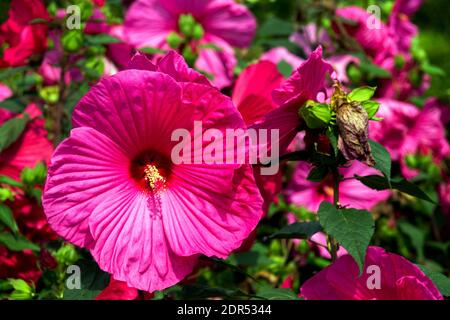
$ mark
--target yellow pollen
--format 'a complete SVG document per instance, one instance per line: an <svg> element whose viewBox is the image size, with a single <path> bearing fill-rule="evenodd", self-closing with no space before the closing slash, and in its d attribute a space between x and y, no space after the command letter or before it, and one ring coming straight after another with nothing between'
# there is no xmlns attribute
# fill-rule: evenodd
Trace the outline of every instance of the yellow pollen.
<svg viewBox="0 0 450 320"><path fill-rule="evenodd" d="M160 173L156 166L152 165L146 165L145 169L144 170L145 176L145 180L148 184L149 187L154 190L158 190L165 187L166 180L165 179Z"/></svg>
<svg viewBox="0 0 450 320"><path fill-rule="evenodd" d="M324 190L324 193L328 196L332 197L334 195L334 191L332 187L328 186L325 186L323 190Z"/></svg>

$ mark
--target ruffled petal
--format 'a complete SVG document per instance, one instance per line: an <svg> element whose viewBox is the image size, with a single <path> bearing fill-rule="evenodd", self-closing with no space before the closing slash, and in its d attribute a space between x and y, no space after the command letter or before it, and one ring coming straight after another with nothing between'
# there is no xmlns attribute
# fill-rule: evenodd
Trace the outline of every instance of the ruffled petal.
<svg viewBox="0 0 450 320"><path fill-rule="evenodd" d="M235 57L233 48L228 45L225 41L211 35L207 35L202 39L200 44L207 44L211 43L215 44L218 48L201 48L195 64L196 69L206 73L206 74L211 76L211 81L217 88L221 89L230 86L232 82L234 67L236 66L237 62Z"/></svg>
<svg viewBox="0 0 450 320"><path fill-rule="evenodd" d="M249 46L255 34L257 25L255 17L252 14L246 7L231 0L214 0L209 2L206 9L203 14L199 19L206 32L214 35L224 40L233 46L244 48Z"/></svg>
<svg viewBox="0 0 450 320"><path fill-rule="evenodd" d="M315 100L318 92L324 88L326 73L330 74L333 72L333 68L331 64L323 60L322 55L322 48L319 46L315 51L311 53L310 57L304 62L300 66L282 85L279 89L274 90L273 95L274 101L279 104L298 104L299 106L307 100L311 99Z"/></svg>
<svg viewBox="0 0 450 320"><path fill-rule="evenodd" d="M151 195L141 192L132 186L126 185L119 190L115 190L114 194L103 201L94 209L92 214L89 218L89 226L95 241L91 252L101 269L113 274L115 279L126 282L129 286L151 292L166 288L178 282L191 272L197 261L197 256L181 257L173 253L167 241L163 225L163 217L167 214L165 208L166 204L161 195Z"/></svg>
<svg viewBox="0 0 450 320"><path fill-rule="evenodd" d="M129 180L128 166L129 161L120 147L106 136L91 128L82 127L73 129L70 137L60 144L53 155L48 171L48 175L43 195L43 206L49 222L55 231L69 241L80 246L89 247L93 240L88 225L88 219L95 208L107 198L115 199L115 194L127 184Z"/></svg>
<svg viewBox="0 0 450 320"><path fill-rule="evenodd" d="M176 129L192 126L190 111L183 107L181 103L181 88L170 76L154 72L133 69L123 71L113 76L104 78L87 93L76 107L73 116L74 127L86 126L94 128L114 141L132 157L145 150L154 149L169 156L173 145L170 141L172 132ZM159 137L159 139L152 139L148 137Z"/></svg>
<svg viewBox="0 0 450 320"><path fill-rule="evenodd" d="M167 36L171 31L175 31L177 27L178 17L163 5L165 1L153 0L138 0L133 3L128 10L125 17L124 28L124 33L128 43L140 48L145 47L150 47L161 48L166 42Z"/></svg>
<svg viewBox="0 0 450 320"><path fill-rule="evenodd" d="M230 176L226 170L209 166L187 166L182 169L184 173L179 175L185 179L179 180L176 187L172 187L166 196L169 211L163 217L164 227L169 238L172 249L179 255L192 255L200 252L208 256L216 256L224 259L234 250L238 248L256 226L263 214L262 207L262 199L257 188L253 177L252 168L248 165L244 165ZM192 181L204 181L193 185Z"/></svg>
<svg viewBox="0 0 450 320"><path fill-rule="evenodd" d="M280 85L283 80L283 77L277 68L275 64L267 61L261 61L246 68L240 75L236 82L233 92L232 98L233 102L238 109L247 125L251 125L263 119L266 114L276 108L276 104L272 100L271 92Z"/></svg>

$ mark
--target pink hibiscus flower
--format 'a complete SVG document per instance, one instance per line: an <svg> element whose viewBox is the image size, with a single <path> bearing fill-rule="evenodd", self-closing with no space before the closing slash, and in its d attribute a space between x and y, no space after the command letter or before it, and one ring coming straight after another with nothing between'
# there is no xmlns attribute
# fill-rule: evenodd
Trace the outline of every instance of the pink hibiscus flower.
<svg viewBox="0 0 450 320"><path fill-rule="evenodd" d="M297 134L302 124L302 120L298 117L298 110L308 99L317 100L317 96L320 92L325 91L325 87L326 73L331 74L334 68L322 58L322 48L318 47L310 56L307 60L300 65L287 80L283 82L279 88L275 89L272 93L273 100L279 107L266 114L262 122L253 126L254 128L275 129L279 129L279 145L280 155L284 154L291 143Z"/></svg>
<svg viewBox="0 0 450 320"><path fill-rule="evenodd" d="M378 19L372 16L372 14L357 6L347 6L349 7L338 8L336 11L336 15L347 20L351 21L355 24L353 25L343 23L344 26L348 34L356 40L366 52L372 56L374 56L385 48L388 43L388 30L386 25ZM368 22L372 21L379 25L379 28L368 28ZM337 25L332 26L336 32L340 34L340 30Z"/></svg>
<svg viewBox="0 0 450 320"><path fill-rule="evenodd" d="M384 99L380 99L381 106L377 116L385 120L378 122L371 122L370 127L371 138L379 142L387 148L391 154L393 160L401 161L402 165L402 173L407 178L411 178L417 175L417 171L409 169L405 162L405 157L410 154L431 155L438 165L444 158L450 154L450 146L446 138L446 132L441 119L441 109L430 106L420 110L411 104L394 100Z"/></svg>
<svg viewBox="0 0 450 320"><path fill-rule="evenodd" d="M50 224L59 234L72 243L89 249L101 268L129 286L151 292L165 288L178 282L191 272L200 254L225 258L247 238L262 216L262 199L255 183L250 165L215 164L175 164L170 160L172 149L177 143L171 140L172 131L182 128L193 134L193 121L202 121L204 131L211 127L220 130L245 128L245 124L230 99L209 85L206 78L188 67L182 58L172 51L160 61L158 65L154 65L142 55L137 55L130 64L130 69L102 79L76 106L73 116L74 127L69 138L62 142L53 155L43 197L43 205Z"/></svg>
<svg viewBox="0 0 450 320"><path fill-rule="evenodd" d="M191 14L204 30L204 36L199 40L191 44L199 55L195 63L196 68L214 76L213 82L219 89L230 85L236 60L232 46L244 48L249 45L254 35L256 27L256 20L246 7L231 0L194 1L190 0L137 0L131 6L126 14L125 25L125 33L129 43L139 48L146 47L168 49L167 38L170 33L179 32L178 21L182 14ZM219 50L212 48L199 48L207 44L214 44Z"/></svg>
<svg viewBox="0 0 450 320"><path fill-rule="evenodd" d="M304 61L304 60L297 56L293 54L287 49L283 47L277 47L271 49L263 54L260 59L262 61L269 61L277 65L281 62L283 61L289 64L293 69L297 69Z"/></svg>
<svg viewBox="0 0 450 320"><path fill-rule="evenodd" d="M7 148L0 153L0 175L6 175L18 180L21 172L25 167L33 167L38 163L42 161L46 163L49 162L53 149L51 142L47 138L47 133L44 127L44 120L41 112L35 104L31 104L24 110L30 118L30 120L20 138ZM8 110L0 109L0 125L6 121L16 116Z"/></svg>
<svg viewBox="0 0 450 320"><path fill-rule="evenodd" d="M45 50L47 43L46 37L48 26L44 23L38 23L30 24L31 20L40 19L51 20L45 6L41 0L12 0L9 11L9 18L4 23L0 25L0 46L7 46L0 58L0 67L14 67L26 64L29 57L35 54L41 53Z"/></svg>
<svg viewBox="0 0 450 320"><path fill-rule="evenodd" d="M0 102L5 100L11 97L13 94L10 88L6 85L2 83L0 83Z"/></svg>
<svg viewBox="0 0 450 320"><path fill-rule="evenodd" d="M338 258L335 263L321 271L306 282L301 288L301 295L308 300L443 300L442 296L431 280L416 266L404 258L398 255L389 253L380 247L368 247L363 273L360 277L359 269L353 258L349 255ZM380 286L373 288L371 277L372 273L367 272L369 266L375 266L379 267L380 275Z"/></svg>
<svg viewBox="0 0 450 320"><path fill-rule="evenodd" d="M312 167L306 162L300 161L296 168L292 179L285 192L288 199L291 203L299 206L303 206L314 213L319 209L320 203L324 201L333 202L333 182L330 178L321 183L308 181L307 177ZM349 206L354 208L370 210L377 204L389 198L391 192L385 191L376 191L365 186L355 179L341 181L340 196L340 203L344 206ZM376 170L356 161L348 168L341 169L341 174L346 178L350 178L356 175L363 176L378 174Z"/></svg>
<svg viewBox="0 0 450 320"><path fill-rule="evenodd" d="M268 61L260 61L258 63L248 66L240 75L236 82L231 99L243 117L245 123L249 127L262 121L265 115L277 107L271 96L271 92L281 84L283 77L274 64ZM274 175L260 175L260 168L255 166L254 171L255 179L262 195L264 200L264 212L266 212L280 190L282 182L282 176L281 171Z"/></svg>

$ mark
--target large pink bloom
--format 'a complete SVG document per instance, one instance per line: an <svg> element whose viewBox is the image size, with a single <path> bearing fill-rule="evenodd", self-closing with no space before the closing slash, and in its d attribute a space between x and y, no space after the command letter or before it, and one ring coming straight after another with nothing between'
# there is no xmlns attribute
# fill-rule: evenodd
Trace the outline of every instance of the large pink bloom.
<svg viewBox="0 0 450 320"><path fill-rule="evenodd" d="M330 179L320 183L307 180L308 174L312 168L310 164L300 161L295 170L292 180L286 190L286 194L290 202L299 206L303 206L313 212L317 212L321 202L326 201L333 202L333 181ZM376 191L365 186L355 179L352 179L341 182L340 187L340 203L344 206L348 206L359 209L371 210L376 204L389 198L391 192L385 191ZM376 170L358 162L353 162L349 168L341 169L341 174L346 178L350 178L356 175L363 176L377 174Z"/></svg>
<svg viewBox="0 0 450 320"><path fill-rule="evenodd" d="M254 180L251 166L227 164L175 164L170 160L172 149L178 143L170 140L174 129L186 129L193 134L193 121L202 121L204 131L210 127L220 130L244 128L245 124L230 99L209 85L205 77L188 68L183 59L171 51L156 67L142 55L135 56L129 69L103 79L77 104L73 117L74 128L69 138L62 142L53 155L43 198L43 205L51 226L62 236L74 244L88 248L102 269L113 274L114 278L138 289L153 291L165 288L178 282L191 272L200 254L224 258L247 238L262 216L262 199Z"/></svg>
<svg viewBox="0 0 450 320"><path fill-rule="evenodd" d="M338 258L337 261L317 274L306 282L301 288L301 295L308 300L443 300L442 296L431 280L416 266L404 258L398 255L389 253L383 249L378 247L368 247L363 274L359 277L359 269L353 258L349 255ZM374 265L380 267L380 274L381 278L380 289L369 289L367 285L368 279L372 273L368 274L366 271L368 267Z"/></svg>
<svg viewBox="0 0 450 320"><path fill-rule="evenodd" d="M277 107L271 96L272 91L282 83L283 77L277 69L276 65L268 61L260 61L258 63L248 66L240 75L236 82L231 99L242 116L245 123L249 127L262 121L266 115ZM255 178L264 200L264 211L266 212L280 190L282 182L282 175L281 171L274 175L265 176L260 174L260 168L255 166L254 171Z"/></svg>
<svg viewBox="0 0 450 320"><path fill-rule="evenodd" d="M317 100L318 93L325 90L325 85L326 75L333 73L333 66L322 59L322 48L318 47L309 57L309 58L298 67L287 80L283 82L279 88L275 89L272 93L273 100L279 107L266 114L262 122L255 125L254 128L275 129L279 129L279 146L281 155L285 152L297 134L302 123L298 115L298 110L308 99Z"/></svg>
<svg viewBox="0 0 450 320"><path fill-rule="evenodd" d="M132 4L126 15L125 26L125 34L128 38L129 43L139 48L148 47L167 49L167 36L172 32L178 32L178 20L181 14L192 14L196 21L201 24L205 32L204 37L199 41L198 45L213 43L222 50L207 48L200 49L200 53L195 66L199 69L215 76L213 82L219 89L230 85L236 63L232 46L244 48L249 45L254 35L256 27L256 20L248 9L244 6L236 3L232 0L213 0L209 1L201 0L138 0Z"/></svg>
<svg viewBox="0 0 450 320"><path fill-rule="evenodd" d="M450 146L446 138L446 132L441 119L441 110L431 105L421 110L408 103L386 99L380 99L381 106L377 116L384 119L379 122L371 122L370 127L370 132L371 138L379 142L388 149L393 159L402 162L402 171L406 178L412 178L418 173L409 169L404 162L406 156L410 154L421 154L425 155L430 154L436 163L439 163L442 159L450 154Z"/></svg>
<svg viewBox="0 0 450 320"><path fill-rule="evenodd" d="M53 149L51 142L47 138L47 133L44 127L44 120L41 112L35 104L31 104L25 109L25 113L30 117L30 120L21 136L11 145L0 154L0 175L6 175L18 180L21 172L25 167L33 167L39 162L43 161L47 163L50 159ZM8 110L0 109L0 126L6 121L16 116Z"/></svg>
<svg viewBox="0 0 450 320"><path fill-rule="evenodd" d="M45 6L41 0L13 0L8 13L10 18L0 25L0 46L7 46L0 58L0 67L11 67L20 66L26 64L29 57L35 54L39 54L45 50L47 43L46 39L48 26L44 23L36 23L30 24L30 22L36 19L42 19L49 20L50 18Z"/></svg>

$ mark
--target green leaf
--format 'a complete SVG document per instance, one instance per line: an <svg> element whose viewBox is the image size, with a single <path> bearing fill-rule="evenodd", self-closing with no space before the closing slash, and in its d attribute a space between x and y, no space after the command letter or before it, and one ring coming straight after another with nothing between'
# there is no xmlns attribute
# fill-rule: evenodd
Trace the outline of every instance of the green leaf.
<svg viewBox="0 0 450 320"><path fill-rule="evenodd" d="M6 109L11 111L15 113L20 113L24 111L26 107L26 105L21 99L15 98L14 97L1 101L0 104L0 108Z"/></svg>
<svg viewBox="0 0 450 320"><path fill-rule="evenodd" d="M61 42L65 51L73 53L79 51L83 44L84 35L83 34L81 30L73 29L75 30L66 30L61 37Z"/></svg>
<svg viewBox="0 0 450 320"><path fill-rule="evenodd" d="M33 187L33 186L37 185L41 185L45 183L45 181L47 173L47 169L43 162L38 162L35 167L31 168L27 167L23 169L20 175L22 182L27 186Z"/></svg>
<svg viewBox="0 0 450 320"><path fill-rule="evenodd" d="M109 282L110 276L109 274L101 270L95 262L90 260L80 260L75 264L80 268L80 272L81 280L80 278L81 285L81 289L69 289L66 285L64 292L64 300L92 300L102 291L106 288Z"/></svg>
<svg viewBox="0 0 450 320"><path fill-rule="evenodd" d="M367 100L367 101L362 102L362 105L365 109L368 114L368 118L371 119L375 116L379 109L380 105L380 103L371 100Z"/></svg>
<svg viewBox="0 0 450 320"><path fill-rule="evenodd" d="M309 173L307 179L308 181L319 182L323 181L327 176L329 173L329 171L327 167L325 166L321 166L317 167L313 167Z"/></svg>
<svg viewBox="0 0 450 320"><path fill-rule="evenodd" d="M3 81L9 78L11 78L26 71L27 69L26 65L21 67L11 68L6 68L2 70L0 70L0 81Z"/></svg>
<svg viewBox="0 0 450 320"><path fill-rule="evenodd" d="M309 99L305 104L299 111L300 116L304 119L308 127L312 129L325 128L329 123L331 119L331 111L329 105L315 102Z"/></svg>
<svg viewBox="0 0 450 320"><path fill-rule="evenodd" d="M356 179L360 181L365 185L372 189L380 191L390 189L395 189L404 193L420 199L425 200L432 203L436 203L420 188L414 184L406 180L402 179L393 179L389 182L385 177L376 175L371 175L362 177L360 176L355 176Z"/></svg>
<svg viewBox="0 0 450 320"><path fill-rule="evenodd" d="M319 220L326 233L336 238L337 241L353 256L361 271L364 265L366 251L374 232L374 222L371 213L365 210L349 209L338 209L330 203L326 202L322 202L319 209L318 214Z"/></svg>
<svg viewBox="0 0 450 320"><path fill-rule="evenodd" d="M293 290L285 288L265 288L257 292L257 298L261 298L269 300L299 300L298 296Z"/></svg>
<svg viewBox="0 0 450 320"><path fill-rule="evenodd" d="M438 76L442 77L446 76L446 72L442 69L436 66L434 66L428 63L424 63L422 66L422 70L426 73L433 76Z"/></svg>
<svg viewBox="0 0 450 320"><path fill-rule="evenodd" d="M239 273L243 275L252 279L253 280L257 281L254 277L246 272L242 269L237 266L230 263L224 260L216 258L206 258L208 259L216 263L216 264L224 266L235 272Z"/></svg>
<svg viewBox="0 0 450 320"><path fill-rule="evenodd" d="M7 247L9 249L13 251L20 251L28 249L30 249L34 251L38 251L40 250L39 246L29 241L29 240L22 236L14 236L13 234L9 233L0 233L0 243Z"/></svg>
<svg viewBox="0 0 450 320"><path fill-rule="evenodd" d="M1 204L0 205L0 222L1 222L11 230L14 234L17 234L19 230L16 222L14 218L13 214L11 210L8 206Z"/></svg>
<svg viewBox="0 0 450 320"><path fill-rule="evenodd" d="M284 37L288 38L294 31L294 28L292 23L280 19L272 16L263 23L258 30L258 36L263 38L276 37Z"/></svg>
<svg viewBox="0 0 450 320"><path fill-rule="evenodd" d="M8 279L9 283L13 287L14 291L10 294L10 298L14 300L27 300L32 298L34 294L34 288L30 286L27 282L21 279Z"/></svg>
<svg viewBox="0 0 450 320"><path fill-rule="evenodd" d="M11 0L2 0L0 3L0 24L4 23L8 18L9 16L9 14L8 14L10 6Z"/></svg>
<svg viewBox="0 0 450 320"><path fill-rule="evenodd" d="M417 256L418 260L423 260L424 256L425 237L425 233L420 229L416 227L405 221L398 221L397 224L398 227L402 233L409 237L410 240L417 253Z"/></svg>
<svg viewBox="0 0 450 320"><path fill-rule="evenodd" d="M268 239L307 239L311 237L316 233L322 230L322 228L319 222L313 221L315 222L296 222L292 224L288 225L284 227L280 230L269 236Z"/></svg>
<svg viewBox="0 0 450 320"><path fill-rule="evenodd" d="M446 276L438 272L432 271L422 265L417 265L422 271L425 275L431 279L438 289L442 295L446 297L450 297L450 279Z"/></svg>
<svg viewBox="0 0 450 320"><path fill-rule="evenodd" d="M386 177L388 182L390 181L391 173L392 162L390 154L382 145L374 141L370 140L369 143L371 147L372 153L373 156L376 162L376 163L374 167L380 171Z"/></svg>
<svg viewBox="0 0 450 320"><path fill-rule="evenodd" d="M338 153L338 131L337 127L333 126L329 126L327 129L326 134L329 139L331 145L334 151L334 152L335 157Z"/></svg>
<svg viewBox="0 0 450 320"><path fill-rule="evenodd" d="M351 92L348 94L348 98L352 101L356 101L361 102L369 100L372 98L376 90L376 87L375 87L363 86L365 87L360 87L355 89Z"/></svg>
<svg viewBox="0 0 450 320"><path fill-rule="evenodd" d="M161 49L149 47L143 47L145 48L140 48L139 51L143 52L141 53L152 54L164 54L167 52Z"/></svg>
<svg viewBox="0 0 450 320"><path fill-rule="evenodd" d="M277 68L280 73L286 78L287 78L292 74L293 70L292 66L284 60L282 60L277 64Z"/></svg>
<svg viewBox="0 0 450 320"><path fill-rule="evenodd" d="M96 35L86 35L85 34L84 39L87 45L93 46L98 45L105 45L117 43L119 43L122 41L117 38L113 36L106 34L98 34Z"/></svg>
<svg viewBox="0 0 450 320"><path fill-rule="evenodd" d="M0 153L7 148L17 140L20 136L24 130L28 121L28 116L25 115L24 117L16 117L5 122L0 128Z"/></svg>
<svg viewBox="0 0 450 320"><path fill-rule="evenodd" d="M203 49L211 49L218 52L220 52L223 50L220 47L213 43L207 43L199 45L196 47Z"/></svg>
<svg viewBox="0 0 450 320"><path fill-rule="evenodd" d="M238 289L228 289L216 287L209 287L204 285L198 284L193 284L191 285L187 285L182 288L181 294L184 299L203 299L208 298L219 297L231 299L235 299L239 298L248 297L249 295Z"/></svg>
<svg viewBox="0 0 450 320"><path fill-rule="evenodd" d="M19 181L17 181L7 176L1 175L0 176L0 183L5 184L16 187L21 187L24 185Z"/></svg>

